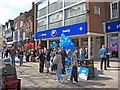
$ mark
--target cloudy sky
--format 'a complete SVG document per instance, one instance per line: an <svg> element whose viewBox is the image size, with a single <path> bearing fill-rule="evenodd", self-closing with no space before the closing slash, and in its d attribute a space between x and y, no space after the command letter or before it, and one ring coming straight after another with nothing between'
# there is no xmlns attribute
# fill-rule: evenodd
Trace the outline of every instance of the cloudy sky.
<svg viewBox="0 0 120 90"><path fill-rule="evenodd" d="M18 15L19 17L20 12L22 12L29 11L32 7L32 2L37 1L35 0L1 0L0 3L0 24L1 22L4 26L5 22L6 22L10 19L12 19L12 20L16 18Z"/></svg>

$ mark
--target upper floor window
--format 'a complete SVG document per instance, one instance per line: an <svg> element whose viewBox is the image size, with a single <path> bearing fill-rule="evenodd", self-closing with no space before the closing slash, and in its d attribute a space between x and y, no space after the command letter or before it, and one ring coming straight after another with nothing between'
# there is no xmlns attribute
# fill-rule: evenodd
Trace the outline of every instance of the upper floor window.
<svg viewBox="0 0 120 90"><path fill-rule="evenodd" d="M94 14L100 15L100 8L96 6L94 6Z"/></svg>
<svg viewBox="0 0 120 90"><path fill-rule="evenodd" d="M15 25L15 29L17 29L17 22Z"/></svg>
<svg viewBox="0 0 120 90"><path fill-rule="evenodd" d="M111 15L111 19L118 18L119 16L119 5L118 1L116 1L111 3L110 4L110 9Z"/></svg>
<svg viewBox="0 0 120 90"><path fill-rule="evenodd" d="M24 26L23 25L23 21L20 21L20 27Z"/></svg>
<svg viewBox="0 0 120 90"><path fill-rule="evenodd" d="M49 0L49 4L51 4L59 0Z"/></svg>
<svg viewBox="0 0 120 90"><path fill-rule="evenodd" d="M45 7L47 7L48 0L41 0L43 1L39 4L38 5L38 10L40 10L44 8Z"/></svg>
<svg viewBox="0 0 120 90"><path fill-rule="evenodd" d="M66 19L71 17L83 14L85 14L86 10L86 6L85 3L80 3L82 4L79 4L75 6L69 8L65 10L65 17Z"/></svg>
<svg viewBox="0 0 120 90"><path fill-rule="evenodd" d="M45 18L47 17L43 18L37 21L37 26L39 26L37 27L42 26L47 24L47 18Z"/></svg>
<svg viewBox="0 0 120 90"><path fill-rule="evenodd" d="M51 23L62 20L63 14L62 12L58 12L58 13L53 14L50 16L49 17L49 23Z"/></svg>

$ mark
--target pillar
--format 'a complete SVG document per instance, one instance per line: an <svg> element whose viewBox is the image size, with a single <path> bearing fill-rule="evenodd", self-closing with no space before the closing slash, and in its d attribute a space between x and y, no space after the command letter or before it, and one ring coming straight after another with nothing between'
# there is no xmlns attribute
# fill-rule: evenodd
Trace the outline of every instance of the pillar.
<svg viewBox="0 0 120 90"><path fill-rule="evenodd" d="M97 53L96 50L97 52L96 47L97 49L96 42L96 37L93 37L93 58L97 58Z"/></svg>
<svg viewBox="0 0 120 90"><path fill-rule="evenodd" d="M47 48L48 50L50 45L49 44L49 40L47 40Z"/></svg>
<svg viewBox="0 0 120 90"><path fill-rule="evenodd" d="M118 59L120 62L120 33L118 33L118 41L119 39L118 44Z"/></svg>
<svg viewBox="0 0 120 90"><path fill-rule="evenodd" d="M105 34L104 39L104 44L108 46L107 43L107 34Z"/></svg>
<svg viewBox="0 0 120 90"><path fill-rule="evenodd" d="M91 36L89 34L88 39L88 59L91 59Z"/></svg>
<svg viewBox="0 0 120 90"><path fill-rule="evenodd" d="M79 38L79 48L81 45L81 38Z"/></svg>

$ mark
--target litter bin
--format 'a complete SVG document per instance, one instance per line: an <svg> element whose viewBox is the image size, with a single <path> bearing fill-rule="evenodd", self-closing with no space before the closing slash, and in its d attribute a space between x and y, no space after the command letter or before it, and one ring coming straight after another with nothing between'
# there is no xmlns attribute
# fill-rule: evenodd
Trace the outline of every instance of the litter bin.
<svg viewBox="0 0 120 90"><path fill-rule="evenodd" d="M84 67L89 69L88 79L92 77L94 77L94 60L86 59L84 60L80 63L80 66Z"/></svg>

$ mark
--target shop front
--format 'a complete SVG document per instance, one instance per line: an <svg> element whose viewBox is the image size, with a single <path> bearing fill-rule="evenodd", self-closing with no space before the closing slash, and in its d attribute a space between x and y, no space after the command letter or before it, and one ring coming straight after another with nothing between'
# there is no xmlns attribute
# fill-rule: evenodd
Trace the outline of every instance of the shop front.
<svg viewBox="0 0 120 90"><path fill-rule="evenodd" d="M98 51L99 51L100 47L100 37L103 35L94 33L87 32L87 23L85 22L81 23L68 26L66 26L58 28L53 29L40 32L36 32L34 35L34 39L39 40L40 42L41 38L43 43L43 41L46 42L46 47L49 48L50 44L55 41L55 42L59 44L59 39L61 36L61 34L65 34L63 35L68 36L72 39L73 44L74 42L75 47L78 47L83 46L83 47L88 49L88 58L91 59L91 57L96 58L99 56L96 54L99 54L95 52ZM98 44L96 47L96 41L97 43L98 41L97 45Z"/></svg>
<svg viewBox="0 0 120 90"><path fill-rule="evenodd" d="M105 25L106 36L105 34L106 43L109 49L110 54L111 52L111 57L116 59L120 60L120 21L116 21L112 22L107 22Z"/></svg>

